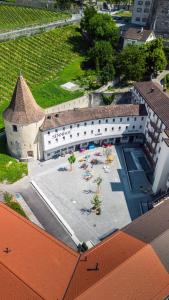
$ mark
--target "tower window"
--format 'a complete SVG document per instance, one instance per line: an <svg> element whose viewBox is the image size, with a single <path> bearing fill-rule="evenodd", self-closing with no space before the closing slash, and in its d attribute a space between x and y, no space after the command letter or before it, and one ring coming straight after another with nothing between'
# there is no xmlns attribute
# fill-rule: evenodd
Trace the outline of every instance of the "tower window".
<svg viewBox="0 0 169 300"><path fill-rule="evenodd" d="M12 125L13 131L16 132L18 131L17 126L18 125Z"/></svg>

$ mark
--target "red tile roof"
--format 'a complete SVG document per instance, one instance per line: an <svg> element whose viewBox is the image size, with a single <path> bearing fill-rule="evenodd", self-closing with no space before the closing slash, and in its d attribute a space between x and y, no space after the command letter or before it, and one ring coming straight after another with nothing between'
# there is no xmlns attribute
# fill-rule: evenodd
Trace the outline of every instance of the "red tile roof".
<svg viewBox="0 0 169 300"><path fill-rule="evenodd" d="M4 293L7 288L9 294L13 292L13 296L18 300L17 296L20 291L22 297L19 299L39 299L40 297L43 299L58 300L62 299L63 295L71 277L79 257L78 253L77 253L55 239L35 225L25 219L2 204L0 204L0 277L4 281ZM5 285L7 273L9 277L9 282L13 283L9 285ZM2 251L7 247L11 250L8 254ZM12 299L4 297L7 296L0 291L0 296L6 299ZM16 285L16 294L14 288Z"/></svg>
<svg viewBox="0 0 169 300"><path fill-rule="evenodd" d="M148 300L152 299L157 300L161 300L169 294L169 257L168 253L169 245L169 223L168 219L169 201L165 200L162 204L157 207L128 225L122 230L115 233L93 248L82 254L78 254L37 227L2 204L0 204L0 295L2 299L41 300L39 299L54 300L118 300ZM7 246L10 250L9 253L4 252Z"/></svg>

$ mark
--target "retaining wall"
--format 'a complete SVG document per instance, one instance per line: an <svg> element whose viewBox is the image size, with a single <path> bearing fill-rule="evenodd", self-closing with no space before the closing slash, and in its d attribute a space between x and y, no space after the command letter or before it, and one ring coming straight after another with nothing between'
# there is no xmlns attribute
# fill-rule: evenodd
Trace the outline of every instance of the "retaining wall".
<svg viewBox="0 0 169 300"><path fill-rule="evenodd" d="M18 38L25 36L30 36L38 33L50 31L52 29L54 29L58 27L65 26L80 22L81 17L80 16L75 18L64 20L62 20L50 23L39 25L34 26L25 28L18 29L6 32L0 34L0 39L1 43L3 41L10 40Z"/></svg>

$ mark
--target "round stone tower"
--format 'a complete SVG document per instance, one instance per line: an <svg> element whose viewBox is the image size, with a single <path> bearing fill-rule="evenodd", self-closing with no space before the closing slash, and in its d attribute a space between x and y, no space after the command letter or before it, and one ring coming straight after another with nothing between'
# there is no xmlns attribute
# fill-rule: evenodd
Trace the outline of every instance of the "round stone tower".
<svg viewBox="0 0 169 300"><path fill-rule="evenodd" d="M3 114L8 147L11 155L21 160L40 159L42 158L41 144L40 137L40 133L39 129L43 122L45 117L45 113L37 104L26 82L22 76L19 76L15 87L11 101L9 105Z"/></svg>

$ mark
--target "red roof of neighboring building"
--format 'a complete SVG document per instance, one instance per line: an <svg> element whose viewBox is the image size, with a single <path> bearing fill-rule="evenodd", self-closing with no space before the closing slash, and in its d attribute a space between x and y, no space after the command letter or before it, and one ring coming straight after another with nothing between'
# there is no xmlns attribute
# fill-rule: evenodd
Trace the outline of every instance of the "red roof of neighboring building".
<svg viewBox="0 0 169 300"><path fill-rule="evenodd" d="M0 286L3 285L3 289L0 290L0 296L6 299L12 299L6 297L6 293L13 295L13 299L42 299L58 300L62 299L64 293L69 282L80 255L55 239L41 229L2 204L0 204ZM4 252L7 246L11 250L8 254ZM7 276L9 280L7 282Z"/></svg>
<svg viewBox="0 0 169 300"><path fill-rule="evenodd" d="M169 207L169 201L166 200L160 205L139 218L121 230L115 233L93 248L82 254L77 253L58 241L42 230L4 205L0 203L0 295L2 299L41 300L39 299L54 300L121 300L161 300L169 294L169 223L168 215ZM10 250L6 254L6 248Z"/></svg>

